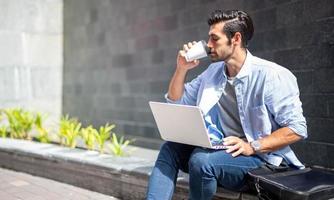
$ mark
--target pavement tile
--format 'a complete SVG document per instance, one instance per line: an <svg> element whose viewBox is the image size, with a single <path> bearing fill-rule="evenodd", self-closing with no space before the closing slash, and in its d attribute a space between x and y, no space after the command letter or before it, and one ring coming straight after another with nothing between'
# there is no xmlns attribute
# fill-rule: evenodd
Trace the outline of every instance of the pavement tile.
<svg viewBox="0 0 334 200"><path fill-rule="evenodd" d="M17 199L17 198L5 192L1 191L0 190L0 195L1 199L8 200L12 200Z"/></svg>
<svg viewBox="0 0 334 200"><path fill-rule="evenodd" d="M28 199L34 199L35 196L37 196L32 193L25 191L18 191L17 193L13 193L12 195L18 198L25 199L25 200Z"/></svg>
<svg viewBox="0 0 334 200"><path fill-rule="evenodd" d="M26 186L31 184L27 182L22 180L14 180L16 181L9 182L9 184L17 187Z"/></svg>
<svg viewBox="0 0 334 200"><path fill-rule="evenodd" d="M1 184L0 185L0 191L6 191L6 189L12 187L9 183L8 185L8 181L7 181L0 179Z"/></svg>
<svg viewBox="0 0 334 200"><path fill-rule="evenodd" d="M48 179L34 176L20 172L13 171L6 169L0 169L0 199L3 200L119 200L117 198L84 189L70 185Z"/></svg>
<svg viewBox="0 0 334 200"><path fill-rule="evenodd" d="M14 194L18 192L18 191L22 191L22 189L18 189L17 187L13 186L11 187L9 187L5 189L5 192L9 194Z"/></svg>

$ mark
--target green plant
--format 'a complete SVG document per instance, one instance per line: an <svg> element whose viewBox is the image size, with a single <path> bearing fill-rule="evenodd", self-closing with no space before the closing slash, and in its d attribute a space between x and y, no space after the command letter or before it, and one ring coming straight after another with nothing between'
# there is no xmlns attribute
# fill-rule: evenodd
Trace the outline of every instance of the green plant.
<svg viewBox="0 0 334 200"><path fill-rule="evenodd" d="M99 129L99 132L95 135L99 148L99 152L102 153L104 152L104 148L105 142L109 139L111 134L111 130L116 126L114 125L109 125L108 122L105 126L101 126Z"/></svg>
<svg viewBox="0 0 334 200"><path fill-rule="evenodd" d="M76 146L76 139L80 132L81 124L77 120L73 118L69 118L69 117L67 114L65 117L63 116L60 121L60 124L59 131L58 135L60 139L60 143L71 148L75 148Z"/></svg>
<svg viewBox="0 0 334 200"><path fill-rule="evenodd" d="M112 140L110 145L109 143L109 147L111 150L112 154L114 154L116 156L123 156L127 155L127 152L125 150L128 145L134 141L129 140L125 140L123 135L119 140L117 137L115 133L112 134Z"/></svg>
<svg viewBox="0 0 334 200"><path fill-rule="evenodd" d="M1 125L0 128L0 137L7 137L7 126L3 125ZM4 110L0 109L0 124L3 119L3 111Z"/></svg>
<svg viewBox="0 0 334 200"><path fill-rule="evenodd" d="M0 109L0 123L3 119L4 110L2 109Z"/></svg>
<svg viewBox="0 0 334 200"><path fill-rule="evenodd" d="M87 149L92 150L94 149L95 139L96 141L96 136L98 133L99 132L95 129L94 129L92 125L89 126L85 128L82 128L80 132L82 134L80 134L83 139L84 139Z"/></svg>
<svg viewBox="0 0 334 200"><path fill-rule="evenodd" d="M7 127L4 125L3 124L0 128L0 137L7 137L8 133L7 131Z"/></svg>
<svg viewBox="0 0 334 200"><path fill-rule="evenodd" d="M7 117L10 129L9 132L11 138L24 139L30 139L29 133L33 127L33 126L35 119L32 113L31 113L20 108L15 108L11 109L5 109L4 111Z"/></svg>
<svg viewBox="0 0 334 200"><path fill-rule="evenodd" d="M34 124L39 134L36 138L39 142L44 143L49 143L50 141L49 135L47 130L43 127L43 116L39 113L37 113L36 116Z"/></svg>

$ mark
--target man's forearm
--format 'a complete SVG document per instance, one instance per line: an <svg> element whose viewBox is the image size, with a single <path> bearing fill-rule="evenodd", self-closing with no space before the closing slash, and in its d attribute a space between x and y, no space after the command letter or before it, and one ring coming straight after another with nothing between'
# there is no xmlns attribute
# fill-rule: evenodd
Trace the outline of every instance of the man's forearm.
<svg viewBox="0 0 334 200"><path fill-rule="evenodd" d="M185 59L186 52L197 42L190 43L190 41L188 44L184 44L183 46L183 50L180 50L177 57L176 70L170 82L168 92L168 97L169 99L174 101L178 100L182 97L184 90L184 84L187 72L189 70L199 65L199 61L197 60L196 60L189 62Z"/></svg>
<svg viewBox="0 0 334 200"><path fill-rule="evenodd" d="M285 127L284 127L275 131L270 135L259 140L260 144L261 144L261 148L260 152L263 153L272 152L284 147L288 145L296 142L302 138L301 136L297 134L289 128Z"/></svg>
<svg viewBox="0 0 334 200"><path fill-rule="evenodd" d="M182 97L184 90L184 84L187 72L187 70L179 68L177 68L170 82L169 87L168 94L168 98L174 101L178 100Z"/></svg>
<svg viewBox="0 0 334 200"><path fill-rule="evenodd" d="M290 128L285 127L277 130L272 133L272 134L258 140L260 143L260 150L256 152L255 150L249 142L247 142L240 138L235 136L229 136L225 138L224 139L224 143L223 143L227 148L226 152L228 153L232 153L232 156L235 157L241 154L248 156L253 155L257 153L266 153L275 151L295 142L296 142L301 139L302 139L302 137L291 130Z"/></svg>

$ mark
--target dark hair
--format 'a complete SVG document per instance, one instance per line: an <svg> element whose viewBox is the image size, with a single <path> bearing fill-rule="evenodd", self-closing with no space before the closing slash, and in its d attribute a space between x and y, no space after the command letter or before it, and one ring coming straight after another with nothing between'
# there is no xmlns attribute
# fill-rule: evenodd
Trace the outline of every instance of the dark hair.
<svg viewBox="0 0 334 200"><path fill-rule="evenodd" d="M216 10L210 14L208 21L208 23L210 26L217 23L221 22L225 22L225 24L223 30L229 40L229 42L231 42L231 38L235 35L236 32L240 32L240 33L242 37L242 47L247 47L248 43L248 41L252 38L254 31L253 23L252 20L248 14L242 11L234 10L230 10L226 11Z"/></svg>

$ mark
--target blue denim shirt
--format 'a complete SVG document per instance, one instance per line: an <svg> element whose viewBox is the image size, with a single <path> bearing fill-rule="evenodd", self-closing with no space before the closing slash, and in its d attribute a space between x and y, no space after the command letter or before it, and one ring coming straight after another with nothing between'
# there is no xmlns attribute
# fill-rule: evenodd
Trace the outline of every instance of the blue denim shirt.
<svg viewBox="0 0 334 200"><path fill-rule="evenodd" d="M249 142L265 137L281 127L288 127L303 138L307 138L307 130L306 121L303 115L302 104L299 98L299 90L295 76L287 69L275 63L264 60L254 56L248 50L246 59L240 71L237 75L234 83L238 109L242 127L246 137ZM190 82L185 84L183 96L179 100L175 101L170 100L166 93L167 102L178 104L195 105L200 107L203 113L206 122L210 123L218 127L218 114L219 110L217 104L221 96L227 80L227 76L225 72L225 66L224 61L213 63L201 74L196 78ZM282 162L283 158L290 164L294 165L299 168L304 168L303 164L299 161L290 147L288 146L271 153L259 154L263 159L272 164L278 166Z"/></svg>

